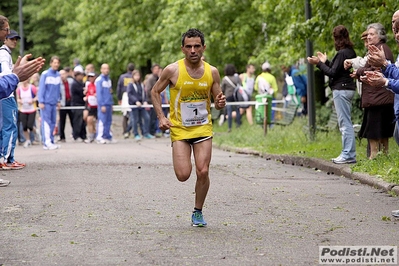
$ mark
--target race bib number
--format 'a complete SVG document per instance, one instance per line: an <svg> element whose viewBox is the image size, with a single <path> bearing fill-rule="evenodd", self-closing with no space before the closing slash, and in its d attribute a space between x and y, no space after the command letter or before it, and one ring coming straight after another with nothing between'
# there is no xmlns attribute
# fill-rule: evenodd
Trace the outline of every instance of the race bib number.
<svg viewBox="0 0 399 266"><path fill-rule="evenodd" d="M97 98L95 96L91 95L89 95L87 101L88 99L88 104L91 106L97 106Z"/></svg>
<svg viewBox="0 0 399 266"><path fill-rule="evenodd" d="M25 101L22 103L22 107L24 110L31 109L32 105L30 102Z"/></svg>
<svg viewBox="0 0 399 266"><path fill-rule="evenodd" d="M183 126L189 127L190 126L195 126L208 124L208 112L206 106L206 100L201 102L181 103L180 108L181 106L181 112L182 122Z"/></svg>

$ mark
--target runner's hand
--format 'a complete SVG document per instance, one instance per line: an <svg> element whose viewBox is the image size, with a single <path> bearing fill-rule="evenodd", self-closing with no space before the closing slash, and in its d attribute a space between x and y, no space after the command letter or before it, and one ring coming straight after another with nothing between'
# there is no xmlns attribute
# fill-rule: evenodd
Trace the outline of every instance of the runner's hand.
<svg viewBox="0 0 399 266"><path fill-rule="evenodd" d="M218 111L219 110L225 107L226 103L226 98L224 94L223 96L223 92L221 92L216 96L215 103L215 107Z"/></svg>
<svg viewBox="0 0 399 266"><path fill-rule="evenodd" d="M159 118L159 128L164 131L164 130L171 129L169 128L173 126L173 125L170 121L170 120L165 117L161 117L163 118Z"/></svg>

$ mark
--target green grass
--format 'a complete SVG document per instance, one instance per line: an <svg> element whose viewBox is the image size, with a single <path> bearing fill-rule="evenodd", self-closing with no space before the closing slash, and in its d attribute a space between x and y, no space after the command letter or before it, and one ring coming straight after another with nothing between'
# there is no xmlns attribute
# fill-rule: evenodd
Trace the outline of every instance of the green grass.
<svg viewBox="0 0 399 266"><path fill-rule="evenodd" d="M341 133L337 130L329 133L323 132L316 132L315 141L310 141L306 132L303 128L308 122L306 118L297 117L291 125L287 126L280 126L276 125L269 129L265 137L262 126L255 124L251 126L247 123L245 118L242 118L244 124L238 129L233 125L232 132L227 133L227 121L221 127L215 121L213 129L215 133L213 141L217 146L227 146L241 148L246 148L263 153L272 154L286 154L307 157L320 158L328 161L340 154L341 148ZM375 160L369 160L366 155L367 139L357 140L357 159L358 163L350 166L353 172L358 172L367 173L371 175L380 177L385 181L399 184L399 148L395 141L391 138L389 144L390 151L389 155L379 154Z"/></svg>

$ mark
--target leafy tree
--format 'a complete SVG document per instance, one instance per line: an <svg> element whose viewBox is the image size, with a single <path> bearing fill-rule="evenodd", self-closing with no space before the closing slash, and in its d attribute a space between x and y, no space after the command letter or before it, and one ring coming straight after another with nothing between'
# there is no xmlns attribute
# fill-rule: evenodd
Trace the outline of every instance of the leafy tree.
<svg viewBox="0 0 399 266"><path fill-rule="evenodd" d="M312 18L306 22L304 11L305 1L287 0L280 1L264 0L228 0L220 1L204 0L200 1L186 0L93 0L82 1L72 0L67 1L55 0L25 0L23 9L28 52L32 52L35 56L42 55L47 58L55 54L59 55L64 65L70 64L75 56L80 58L83 63L94 63L97 67L104 62L109 63L113 72L118 74L124 71L127 63L132 61L146 71L153 62L165 65L182 57L180 49L180 35L191 27L199 28L205 33L207 49L205 53L208 62L218 67L221 72L225 64L233 62L240 71L244 71L246 63L251 62L259 66L267 59L274 67L275 74L279 76L279 65L292 63L306 56L305 39L313 40L315 51L325 51L330 58L335 54L331 33L334 26L342 24L348 28L359 55L365 54L364 47L359 37L369 23L380 22L386 27L390 38L388 43L392 49L395 45L392 37L390 19L398 5L394 0L353 1L333 0L311 0ZM18 25L17 1L3 1L0 5L0 9L7 14L13 24Z"/></svg>

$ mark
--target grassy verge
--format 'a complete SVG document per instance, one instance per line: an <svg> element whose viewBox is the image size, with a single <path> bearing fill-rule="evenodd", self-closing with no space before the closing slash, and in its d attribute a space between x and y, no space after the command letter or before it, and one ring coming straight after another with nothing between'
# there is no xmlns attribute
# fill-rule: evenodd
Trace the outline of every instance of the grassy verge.
<svg viewBox="0 0 399 266"><path fill-rule="evenodd" d="M232 132L227 133L227 121L221 127L214 123L214 143L217 145L225 145L233 147L248 148L264 153L275 154L284 154L318 158L329 160L339 155L341 150L341 136L338 130L329 133L323 132L317 132L315 141L309 141L306 131L302 129L307 123L307 118L297 117L291 125L287 126L280 126L276 125L269 129L266 136L264 136L262 126L258 125L254 125L250 126L243 117L244 124L238 129L233 126ZM367 139L357 140L357 163L351 166L352 171L366 173L379 177L386 181L399 184L399 148L395 141L391 138L389 143L390 151L389 155L379 154L376 159L372 160L367 159L366 154Z"/></svg>

